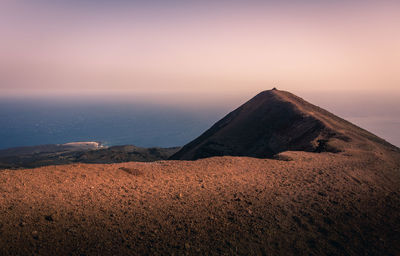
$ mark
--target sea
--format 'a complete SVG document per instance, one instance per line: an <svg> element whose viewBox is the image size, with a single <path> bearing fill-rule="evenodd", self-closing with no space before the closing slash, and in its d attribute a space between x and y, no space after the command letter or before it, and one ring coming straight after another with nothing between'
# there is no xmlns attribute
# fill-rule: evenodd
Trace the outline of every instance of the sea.
<svg viewBox="0 0 400 256"><path fill-rule="evenodd" d="M0 149L15 147L48 144L59 144L82 141L97 141L107 146L120 145L134 145L142 147L167 147L182 146L198 136L214 123L224 116L226 109L191 109L163 106L154 104L106 102L64 102L40 100L14 99L2 99L0 103Z"/></svg>
<svg viewBox="0 0 400 256"><path fill-rule="evenodd" d="M107 146L120 145L134 145L142 147L169 147L182 146L199 136L212 125L232 110L244 102L243 99L237 102L210 107L182 107L141 102L95 101L75 100L77 101L36 99L7 99L0 99L0 149L48 144L59 144L82 141L97 141ZM306 99L342 117L400 147L400 109L398 104L385 107L381 104L374 106L369 100L368 108L366 103L349 101L343 101L339 104L335 101L330 101L326 98L310 95Z"/></svg>

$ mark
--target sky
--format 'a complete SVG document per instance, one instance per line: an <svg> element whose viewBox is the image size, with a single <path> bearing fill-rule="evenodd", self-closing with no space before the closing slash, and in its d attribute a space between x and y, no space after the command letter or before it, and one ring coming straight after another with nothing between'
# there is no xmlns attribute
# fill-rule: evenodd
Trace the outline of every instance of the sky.
<svg viewBox="0 0 400 256"><path fill-rule="evenodd" d="M232 110L261 91L275 87L289 91L350 121L371 131L395 144L400 146L400 46L400 1L340 0L335 1L313 0L285 0L281 1L257 0L205 0L199 1L165 0L134 1L118 0L1 0L0 5L0 100L5 99L43 99L77 104L83 101L98 101L146 103L153 106L170 107L187 110L222 113Z"/></svg>
<svg viewBox="0 0 400 256"><path fill-rule="evenodd" d="M260 91L276 87L299 94L314 92L326 93L345 92L356 96L360 92L372 94L378 93L387 95L400 94L400 1L392 1L242 1L101 1L87 0L57 1L43 0L33 1L3 0L0 4L0 95L12 97L57 96L100 96L115 97L132 95L139 98L172 101L206 101L210 97L249 97Z"/></svg>

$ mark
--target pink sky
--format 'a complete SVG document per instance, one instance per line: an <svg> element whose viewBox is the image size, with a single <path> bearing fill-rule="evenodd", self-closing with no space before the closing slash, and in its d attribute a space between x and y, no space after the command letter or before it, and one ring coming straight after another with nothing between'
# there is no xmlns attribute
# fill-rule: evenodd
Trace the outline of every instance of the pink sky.
<svg viewBox="0 0 400 256"><path fill-rule="evenodd" d="M274 86L297 93L313 91L323 92L344 91L351 93L363 92L400 93L400 1L337 1L333 4L316 1L289 1L279 4L262 1L246 1L234 4L224 1L218 3L203 1L201 5L176 1L147 4L116 2L98 4L94 1L67 1L55 4L50 1L5 1L0 2L0 95L12 96L59 95L147 95L158 94L172 95L176 97L213 94L217 95L232 94L251 95Z"/></svg>

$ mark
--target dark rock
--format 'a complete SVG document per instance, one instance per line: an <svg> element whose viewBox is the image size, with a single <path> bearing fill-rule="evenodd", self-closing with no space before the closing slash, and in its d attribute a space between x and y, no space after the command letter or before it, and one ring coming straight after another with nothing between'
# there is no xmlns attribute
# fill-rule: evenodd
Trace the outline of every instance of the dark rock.
<svg viewBox="0 0 400 256"><path fill-rule="evenodd" d="M46 215L45 217L45 221L46 220L50 222L54 221L53 217L50 215Z"/></svg>

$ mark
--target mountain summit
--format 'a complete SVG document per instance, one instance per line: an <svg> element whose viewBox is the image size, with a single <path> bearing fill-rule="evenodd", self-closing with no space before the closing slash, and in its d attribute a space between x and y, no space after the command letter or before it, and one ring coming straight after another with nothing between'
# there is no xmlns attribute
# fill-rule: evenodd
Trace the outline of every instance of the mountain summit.
<svg viewBox="0 0 400 256"><path fill-rule="evenodd" d="M171 157L171 159L190 160L215 156L245 156L261 158L267 158L284 151L333 152L340 152L352 148L369 150L378 144L395 149L392 145L380 138L323 109L309 103L291 93L274 88L260 93L244 104L224 117L199 137L186 145L179 151Z"/></svg>

